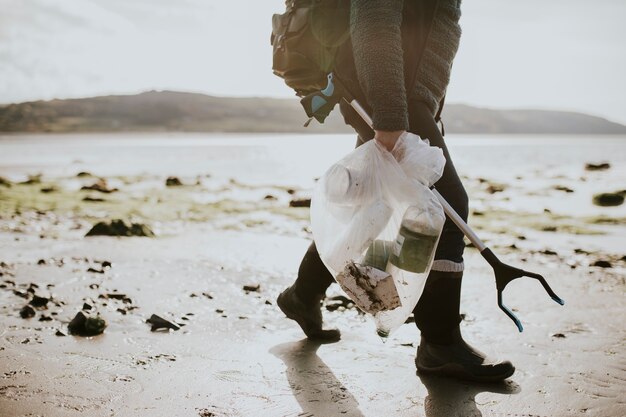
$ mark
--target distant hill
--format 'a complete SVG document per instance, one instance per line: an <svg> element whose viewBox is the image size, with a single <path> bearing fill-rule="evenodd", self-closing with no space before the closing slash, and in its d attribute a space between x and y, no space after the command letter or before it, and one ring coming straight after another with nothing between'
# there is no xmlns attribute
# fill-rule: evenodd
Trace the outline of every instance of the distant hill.
<svg viewBox="0 0 626 417"><path fill-rule="evenodd" d="M215 97L202 94L167 91L151 91L134 95L119 95L88 98L29 102L0 106L0 132L98 132L153 131L224 132L303 132L317 133L350 132L337 109L322 127L314 121L309 128L302 127L306 117L297 99ZM444 111L445 131L452 133L495 133L626 134L626 126L597 117L579 113L570 112L535 110L495 110L448 103Z"/></svg>

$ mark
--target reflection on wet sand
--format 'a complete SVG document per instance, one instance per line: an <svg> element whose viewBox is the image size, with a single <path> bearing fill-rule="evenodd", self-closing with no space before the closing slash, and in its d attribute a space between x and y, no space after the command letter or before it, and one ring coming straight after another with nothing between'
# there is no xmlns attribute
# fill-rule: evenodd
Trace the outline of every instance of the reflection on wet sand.
<svg viewBox="0 0 626 417"><path fill-rule="evenodd" d="M460 381L453 379L434 376L422 375L418 375L428 392L424 401L425 417L479 417L483 416L476 403L476 396L483 392L487 392L508 395L512 395L521 392L520 386L512 381L507 381L496 383L473 383Z"/></svg>
<svg viewBox="0 0 626 417"><path fill-rule="evenodd" d="M295 397L302 409L301 417L324 416L347 416L356 417L363 416L358 407L358 402L316 353L321 343L304 339L297 342L284 343L274 347L269 351L284 362L287 367L286 372L287 379Z"/></svg>

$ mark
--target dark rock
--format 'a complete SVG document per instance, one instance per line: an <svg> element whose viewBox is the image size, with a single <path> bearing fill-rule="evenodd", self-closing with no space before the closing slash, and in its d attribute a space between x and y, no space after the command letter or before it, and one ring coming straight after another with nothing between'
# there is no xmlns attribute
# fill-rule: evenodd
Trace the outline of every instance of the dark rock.
<svg viewBox="0 0 626 417"><path fill-rule="evenodd" d="M15 289L13 291L14 295L18 296L22 298L29 298L29 293Z"/></svg>
<svg viewBox="0 0 626 417"><path fill-rule="evenodd" d="M290 195L291 195L295 194L296 190L294 189L287 189L286 192Z"/></svg>
<svg viewBox="0 0 626 417"><path fill-rule="evenodd" d="M40 192L43 193L50 193L58 191L58 190L56 187L52 186L47 186L49 187L44 187L40 189Z"/></svg>
<svg viewBox="0 0 626 417"><path fill-rule="evenodd" d="M50 300L49 298L43 297L37 295L33 295L33 297L30 301L29 304L37 308L45 308Z"/></svg>
<svg viewBox="0 0 626 417"><path fill-rule="evenodd" d="M213 295L207 292L203 292L202 295L207 298L209 299L213 299L215 297L211 296Z"/></svg>
<svg viewBox="0 0 626 417"><path fill-rule="evenodd" d="M623 204L625 199L624 195L617 193L602 193L593 195L593 204L600 206L619 206Z"/></svg>
<svg viewBox="0 0 626 417"><path fill-rule="evenodd" d="M71 334L81 336L92 336L100 334L103 332L107 325L105 320L98 315L94 316L91 316L80 310L68 325L68 329Z"/></svg>
<svg viewBox="0 0 626 417"><path fill-rule="evenodd" d="M93 308L90 304L86 303L84 303L82 307L82 310L87 311L89 311L93 309Z"/></svg>
<svg viewBox="0 0 626 417"><path fill-rule="evenodd" d="M101 269L96 269L91 267L87 269L87 272L94 273L104 274L105 271Z"/></svg>
<svg viewBox="0 0 626 417"><path fill-rule="evenodd" d="M25 319L34 317L36 313L33 307L29 305L25 305L20 311L20 316Z"/></svg>
<svg viewBox="0 0 626 417"><path fill-rule="evenodd" d="M55 333L56 336L61 337L65 337L66 335L66 334L59 330L58 329Z"/></svg>
<svg viewBox="0 0 626 417"><path fill-rule="evenodd" d="M574 251L576 254L587 254L587 255L591 253L591 252L584 250L580 248L575 248Z"/></svg>
<svg viewBox="0 0 626 417"><path fill-rule="evenodd" d="M129 304L132 303L132 299L129 298L126 294L118 293L108 293L106 294L102 294L97 298L103 299L107 299L120 300L124 302Z"/></svg>
<svg viewBox="0 0 626 417"><path fill-rule="evenodd" d="M555 226L545 226L544 228L543 226L541 230L547 232L555 232L557 231L557 227Z"/></svg>
<svg viewBox="0 0 626 417"><path fill-rule="evenodd" d="M116 219L111 221L108 223L103 221L96 224L87 232L86 236L123 236L128 237L132 236L147 237L155 237L154 232L147 226L143 224L137 223L128 224L122 220Z"/></svg>
<svg viewBox="0 0 626 417"><path fill-rule="evenodd" d="M247 284L243 286L243 290L247 292L259 292L260 290L260 284L256 283L257 284Z"/></svg>
<svg viewBox="0 0 626 417"><path fill-rule="evenodd" d="M276 197L272 195L269 194L264 197L264 200L269 200L273 201L277 200L277 197Z"/></svg>
<svg viewBox="0 0 626 417"><path fill-rule="evenodd" d="M105 200L105 199L97 197L87 196L83 198L82 201L89 202L104 202Z"/></svg>
<svg viewBox="0 0 626 417"><path fill-rule="evenodd" d="M166 186L170 187L173 186L181 186L183 185L179 178L172 176L171 176L166 179Z"/></svg>
<svg viewBox="0 0 626 417"><path fill-rule="evenodd" d="M539 252L540 253L546 255L553 256L557 256L558 254L557 252L550 250L546 249Z"/></svg>
<svg viewBox="0 0 626 417"><path fill-rule="evenodd" d="M48 321L52 321L53 319L52 317L42 314L39 319L40 322Z"/></svg>
<svg viewBox="0 0 626 417"><path fill-rule="evenodd" d="M46 260L42 259L39 259L37 263L37 265L45 265L47 263Z"/></svg>
<svg viewBox="0 0 626 417"><path fill-rule="evenodd" d="M554 189L558 191L563 191L567 193L573 193L574 191L574 190L566 186L561 185L557 185L553 187L555 188Z"/></svg>
<svg viewBox="0 0 626 417"><path fill-rule="evenodd" d="M152 314L150 318L145 321L152 325L151 331L156 331L162 329L168 329L179 330L181 327L169 321L164 319L158 315Z"/></svg>
<svg viewBox="0 0 626 417"><path fill-rule="evenodd" d="M95 191L103 193L110 193L118 191L118 189L114 188L109 188L109 187L105 179L99 179L98 181L93 184L89 186L85 186L81 187L81 190L90 191Z"/></svg>
<svg viewBox="0 0 626 417"><path fill-rule="evenodd" d="M566 338L565 334L561 333L556 333L551 336L554 338Z"/></svg>
<svg viewBox="0 0 626 417"><path fill-rule="evenodd" d="M112 267L112 263L109 261L102 261L101 264L102 268L107 268L108 266L108 268Z"/></svg>
<svg viewBox="0 0 626 417"><path fill-rule="evenodd" d="M78 177L92 177L93 175L91 173L87 172L82 171L84 172L80 172L75 176Z"/></svg>
<svg viewBox="0 0 626 417"><path fill-rule="evenodd" d="M265 305L273 305L273 303L269 300L265 300Z"/></svg>
<svg viewBox="0 0 626 417"><path fill-rule="evenodd" d="M608 261L604 260L596 260L595 262L590 265L594 267L607 268L612 268L612 264Z"/></svg>
<svg viewBox="0 0 626 417"><path fill-rule="evenodd" d="M215 312L219 314L225 313L224 312L224 310L222 309L215 309Z"/></svg>
<svg viewBox="0 0 626 417"><path fill-rule="evenodd" d="M586 163L585 166L585 170L592 171L606 170L610 168L610 164L605 162L606 163L593 164L595 163Z"/></svg>
<svg viewBox="0 0 626 417"><path fill-rule="evenodd" d="M292 207L310 207L311 203L311 199L309 198L303 198L301 199L294 199L289 202L289 206Z"/></svg>

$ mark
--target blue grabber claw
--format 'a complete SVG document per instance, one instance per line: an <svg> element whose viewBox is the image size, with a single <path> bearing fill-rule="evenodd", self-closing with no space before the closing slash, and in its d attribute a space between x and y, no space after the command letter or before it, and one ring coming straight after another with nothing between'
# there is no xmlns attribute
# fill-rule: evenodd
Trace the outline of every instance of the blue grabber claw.
<svg viewBox="0 0 626 417"><path fill-rule="evenodd" d="M506 286L512 281L518 278L527 277L537 279L542 285L544 289L552 299L560 305L564 305L564 300L555 294L543 276L539 274L522 270L502 263L489 248L486 248L480 253L488 262L492 266L494 270L496 282L498 307L515 323L520 333L524 330L521 322L511 310L503 304L503 292Z"/></svg>
<svg viewBox="0 0 626 417"><path fill-rule="evenodd" d="M322 90L314 92L303 97L300 101L309 119L304 126L306 127L315 118L319 123L323 123L333 109L343 96L340 86L331 72L328 76L328 82L326 87Z"/></svg>

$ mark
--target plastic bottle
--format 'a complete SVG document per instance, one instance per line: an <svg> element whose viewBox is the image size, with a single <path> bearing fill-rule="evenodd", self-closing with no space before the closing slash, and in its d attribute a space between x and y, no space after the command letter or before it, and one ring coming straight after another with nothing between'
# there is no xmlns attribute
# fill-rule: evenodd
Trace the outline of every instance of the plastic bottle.
<svg viewBox="0 0 626 417"><path fill-rule="evenodd" d="M354 169L350 169L338 163L331 166L325 175L325 183L326 197L330 203L346 205L354 204L355 202L360 201L359 197L362 192L363 186L362 179L360 173Z"/></svg>
<svg viewBox="0 0 626 417"><path fill-rule="evenodd" d="M424 206L415 205L408 208L403 217L400 228L389 258L390 263L403 270L416 273L422 273L426 271L434 255L434 253L443 225L444 219L438 214L433 214L428 206Z"/></svg>

